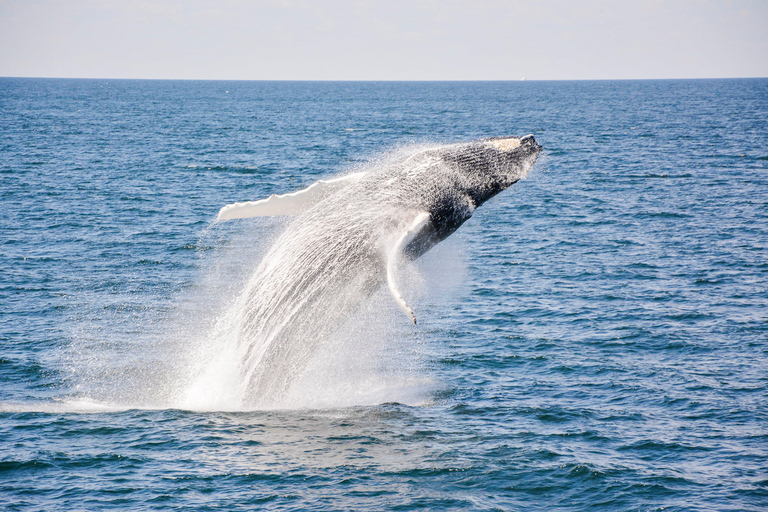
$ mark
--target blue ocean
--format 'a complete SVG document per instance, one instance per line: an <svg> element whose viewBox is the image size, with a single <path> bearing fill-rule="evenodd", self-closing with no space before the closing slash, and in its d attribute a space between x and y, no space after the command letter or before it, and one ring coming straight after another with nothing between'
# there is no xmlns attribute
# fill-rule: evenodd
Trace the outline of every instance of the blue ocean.
<svg viewBox="0 0 768 512"><path fill-rule="evenodd" d="M26 79L2 78L0 90L0 502L11 511L134 510L327 510L760 511L768 509L768 79L559 82L262 82ZM232 370L221 363L227 319L263 256L292 219L281 216L215 222L222 205L301 190L317 181L372 166L396 152L429 145L530 134L545 148L528 177L481 206L463 227L408 268L406 294L420 322L411 325L385 289L375 294L297 370L289 395L273 408L246 407L231 398Z"/></svg>

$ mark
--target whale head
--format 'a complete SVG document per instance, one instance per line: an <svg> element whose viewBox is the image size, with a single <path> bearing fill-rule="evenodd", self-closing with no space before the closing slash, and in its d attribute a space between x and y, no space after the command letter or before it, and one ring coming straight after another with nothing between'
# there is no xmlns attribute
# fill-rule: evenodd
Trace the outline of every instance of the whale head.
<svg viewBox="0 0 768 512"><path fill-rule="evenodd" d="M533 166L542 150L542 146L538 144L533 135L527 135L523 137L509 137L485 139L481 141L491 148L488 156L491 168L503 189L526 177Z"/></svg>
<svg viewBox="0 0 768 512"><path fill-rule="evenodd" d="M533 166L542 150L542 146L537 143L533 135L529 135L522 137L494 137L450 146L444 158L456 165L467 181L469 192L477 206L499 193L518 181L525 178Z"/></svg>

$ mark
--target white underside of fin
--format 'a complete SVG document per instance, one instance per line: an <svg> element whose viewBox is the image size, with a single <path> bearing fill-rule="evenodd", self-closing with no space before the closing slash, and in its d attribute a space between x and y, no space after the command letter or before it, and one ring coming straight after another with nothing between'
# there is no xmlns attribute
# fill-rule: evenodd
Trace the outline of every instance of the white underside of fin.
<svg viewBox="0 0 768 512"><path fill-rule="evenodd" d="M412 310L402 296L397 286L396 273L404 255L407 247L431 220L431 215L427 212L421 212L417 216L406 232L400 237L391 252L387 265L387 278L389 290L398 306L409 318L416 325L416 318Z"/></svg>
<svg viewBox="0 0 768 512"><path fill-rule="evenodd" d="M224 206L219 212L217 217L218 221L261 216L295 215L304 211L339 189L362 178L366 173L362 172L328 180L319 180L305 189L296 192L279 195L273 195L268 198L256 201L238 202Z"/></svg>

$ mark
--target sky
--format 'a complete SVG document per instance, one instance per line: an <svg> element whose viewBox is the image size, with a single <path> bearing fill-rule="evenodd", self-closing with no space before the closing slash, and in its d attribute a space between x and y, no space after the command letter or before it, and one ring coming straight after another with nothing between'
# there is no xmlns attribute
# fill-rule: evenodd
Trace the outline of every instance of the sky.
<svg viewBox="0 0 768 512"><path fill-rule="evenodd" d="M541 0L87 0L0 0L0 76L99 78L267 80L507 80L624 79L768 77L768 0Z"/></svg>

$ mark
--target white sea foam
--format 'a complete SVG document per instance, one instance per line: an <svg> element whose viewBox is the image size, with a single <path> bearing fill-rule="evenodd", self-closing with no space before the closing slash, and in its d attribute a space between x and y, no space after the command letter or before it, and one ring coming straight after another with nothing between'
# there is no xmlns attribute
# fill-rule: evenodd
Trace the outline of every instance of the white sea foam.
<svg viewBox="0 0 768 512"><path fill-rule="evenodd" d="M120 405L95 402L85 399L77 400L36 401L20 402L0 402L0 413L49 413L53 414L76 413L86 414L93 413L103 413L120 412L131 409L131 407Z"/></svg>
<svg viewBox="0 0 768 512"><path fill-rule="evenodd" d="M316 409L374 405L395 402L413 406L428 405L441 385L425 372L420 347L420 330L409 323L384 289L369 299L339 330L328 336L304 366L297 368L287 392L277 401L259 404L250 404L242 400L241 354L238 350L238 333L246 310L236 297L229 297L209 331L200 334L187 354L186 375L181 380L173 406L190 410L207 411L211 410L294 409ZM407 265L402 271L405 276L404 289L418 312L428 301L440 300L460 283L465 271L461 241L457 239L432 252L417 265ZM237 258L237 253L231 253L217 258Z"/></svg>

